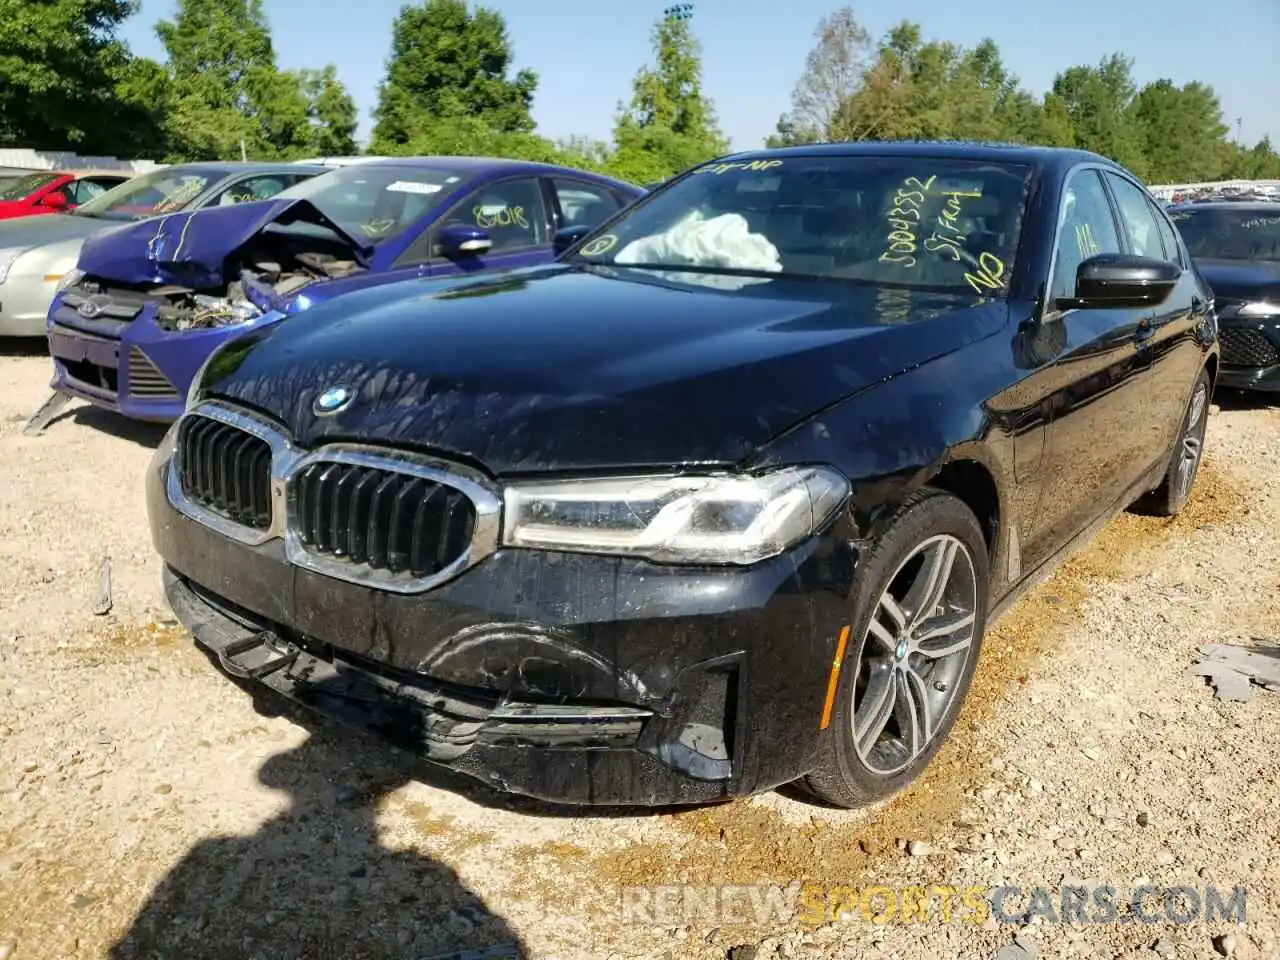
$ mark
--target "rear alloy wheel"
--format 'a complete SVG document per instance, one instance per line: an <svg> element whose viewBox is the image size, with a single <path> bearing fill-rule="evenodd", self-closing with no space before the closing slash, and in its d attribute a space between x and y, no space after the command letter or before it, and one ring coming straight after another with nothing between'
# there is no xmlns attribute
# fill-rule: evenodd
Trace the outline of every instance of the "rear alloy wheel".
<svg viewBox="0 0 1280 960"><path fill-rule="evenodd" d="M834 710L817 766L806 779L805 788L824 801L840 807L857 807L893 794L917 777L949 734L970 684L983 636L988 588L987 550L977 519L964 503L943 491L927 490L909 500L865 560L859 580L849 644L841 669Z"/></svg>
<svg viewBox="0 0 1280 960"><path fill-rule="evenodd" d="M1202 462L1210 399L1211 385L1207 371L1201 371L1190 398L1179 433L1172 450L1169 465L1161 485L1144 498L1141 504L1144 511L1165 517L1177 516L1189 499Z"/></svg>

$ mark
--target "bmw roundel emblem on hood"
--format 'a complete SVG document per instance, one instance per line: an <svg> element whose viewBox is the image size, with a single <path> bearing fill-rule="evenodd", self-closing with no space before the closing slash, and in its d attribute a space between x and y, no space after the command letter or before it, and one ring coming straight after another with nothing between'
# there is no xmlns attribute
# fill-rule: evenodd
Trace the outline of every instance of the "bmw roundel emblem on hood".
<svg viewBox="0 0 1280 960"><path fill-rule="evenodd" d="M335 414L346 408L353 399L354 394L349 388L342 386L334 386L323 391L316 399L313 405L313 411L318 416L326 416Z"/></svg>

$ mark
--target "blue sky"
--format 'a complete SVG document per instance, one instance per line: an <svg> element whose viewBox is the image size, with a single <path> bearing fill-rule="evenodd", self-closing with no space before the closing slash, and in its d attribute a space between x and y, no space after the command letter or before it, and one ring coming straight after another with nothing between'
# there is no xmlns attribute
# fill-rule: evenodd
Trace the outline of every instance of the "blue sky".
<svg viewBox="0 0 1280 960"><path fill-rule="evenodd" d="M854 7L875 37L903 18L922 24L926 36L970 46L989 35L998 43L1008 68L1034 93L1043 93L1058 70L1079 63L1093 63L1117 49L1132 57L1140 83L1166 76L1179 83L1198 79L1216 88L1234 137L1237 117L1246 144L1267 135L1280 148L1280 1L1271 0L1077 0L1062 2L976 4L941 0L900 0ZM649 30L666 3L622 0L486 0L506 16L517 66L535 69L540 79L533 111L541 132L553 138L578 133L607 140L617 102L628 95L633 74L649 57ZM786 107L819 18L840 5L838 0L695 0L692 26L704 47L704 86L735 149L758 147ZM265 0L280 64L285 69L334 63L361 110L361 136L366 136L389 45L390 26L404 0ZM141 11L124 26L124 36L136 53L162 57L152 24L173 14L174 0L142 0Z"/></svg>

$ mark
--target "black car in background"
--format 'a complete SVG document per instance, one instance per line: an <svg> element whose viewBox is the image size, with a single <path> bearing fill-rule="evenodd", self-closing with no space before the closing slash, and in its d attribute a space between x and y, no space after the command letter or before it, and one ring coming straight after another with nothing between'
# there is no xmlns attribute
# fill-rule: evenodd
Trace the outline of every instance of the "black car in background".
<svg viewBox="0 0 1280 960"><path fill-rule="evenodd" d="M1280 202L1219 201L1175 206L1169 210L1200 272L1214 292L1222 355L1221 385L1235 388L1274 392L1280 391Z"/></svg>
<svg viewBox="0 0 1280 960"><path fill-rule="evenodd" d="M1108 518L1139 500L1163 516L1179 512L1196 478L1218 358L1210 299L1171 223L1129 172L1092 153L989 145L890 143L816 146L733 155L677 177L566 248L556 264L452 283L410 281L355 293L227 345L212 357L148 473L149 515L171 606L227 671L379 733L433 760L508 791L579 804L702 802L799 781L824 801L852 807L893 793L918 775L946 737L969 686L987 622Z"/></svg>

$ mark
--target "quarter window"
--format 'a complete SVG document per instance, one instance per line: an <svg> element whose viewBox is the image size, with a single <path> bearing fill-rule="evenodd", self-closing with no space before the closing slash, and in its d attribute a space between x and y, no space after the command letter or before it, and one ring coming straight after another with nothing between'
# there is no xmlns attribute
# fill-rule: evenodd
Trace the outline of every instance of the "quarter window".
<svg viewBox="0 0 1280 960"><path fill-rule="evenodd" d="M1120 252L1120 244L1111 207L1097 172L1093 170L1083 170L1074 174L1068 182L1065 193L1065 209L1058 237L1052 292L1053 299L1068 298L1074 296L1077 271L1082 262L1099 254Z"/></svg>
<svg viewBox="0 0 1280 960"><path fill-rule="evenodd" d="M1184 266L1176 234L1168 218L1153 207L1152 213L1162 240L1165 252L1165 259L1180 267Z"/></svg>
<svg viewBox="0 0 1280 960"><path fill-rule="evenodd" d="M1107 177L1117 202L1123 227L1129 239L1132 251L1135 255L1164 259L1164 254L1160 234L1150 207L1150 203L1144 191L1124 178L1108 173Z"/></svg>

